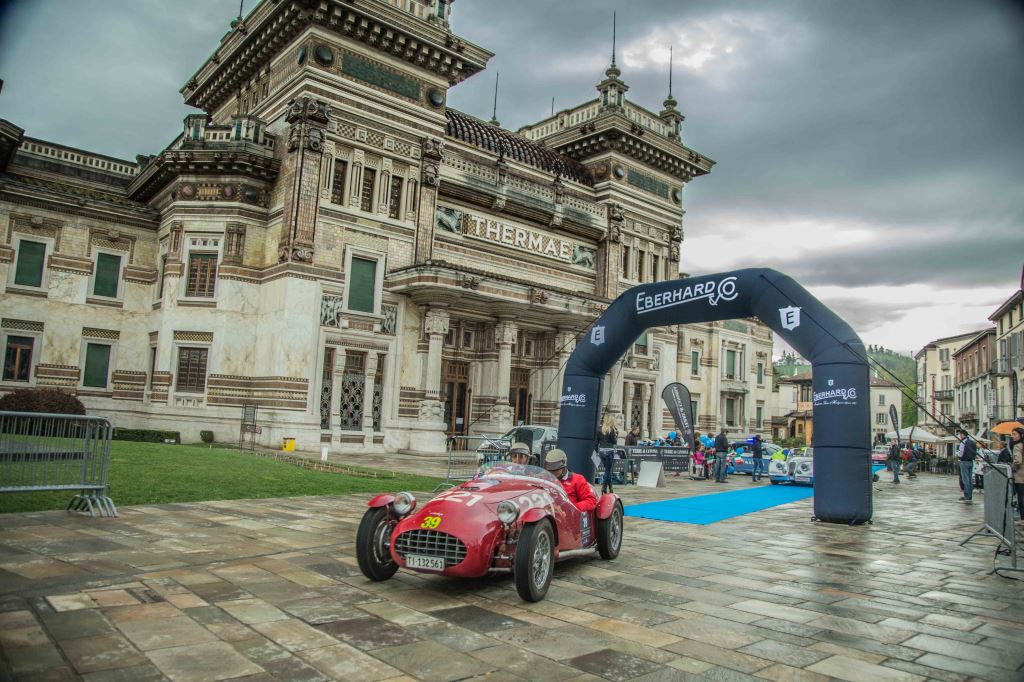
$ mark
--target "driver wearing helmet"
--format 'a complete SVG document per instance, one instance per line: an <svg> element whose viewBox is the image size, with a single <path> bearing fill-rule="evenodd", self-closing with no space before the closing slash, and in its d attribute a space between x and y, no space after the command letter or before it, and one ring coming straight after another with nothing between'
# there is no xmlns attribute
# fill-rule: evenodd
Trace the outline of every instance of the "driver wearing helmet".
<svg viewBox="0 0 1024 682"><path fill-rule="evenodd" d="M510 461L512 465L526 465L530 464L531 454L530 446L521 442L517 442L512 445L509 451Z"/></svg>
<svg viewBox="0 0 1024 682"><path fill-rule="evenodd" d="M546 454L544 467L558 479L570 500L580 511L585 512L594 510L597 504L597 498L590 486L582 475L568 471L566 454L561 449L553 449Z"/></svg>

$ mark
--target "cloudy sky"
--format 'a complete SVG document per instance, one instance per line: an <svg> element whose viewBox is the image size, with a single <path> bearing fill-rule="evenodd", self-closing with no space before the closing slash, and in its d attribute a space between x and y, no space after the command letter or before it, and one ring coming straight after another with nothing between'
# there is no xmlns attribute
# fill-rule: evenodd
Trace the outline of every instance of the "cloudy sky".
<svg viewBox="0 0 1024 682"><path fill-rule="evenodd" d="M987 326L987 316L1018 287L1024 252L1024 16L1018 3L989 1L669 0L458 0L451 23L457 34L496 53L488 70L452 90L450 105L489 119L494 71L501 71L498 117L511 130L547 116L554 96L557 109L589 100L609 61L611 12L618 8L619 63L632 100L657 112L667 91L668 45L676 48L674 92L685 115L684 142L719 162L710 175L696 180L686 189L682 270L695 275L748 266L768 266L789 273L848 320L867 342L914 351L931 339ZM14 0L0 10L0 116L26 128L28 135L126 158L160 151L175 135L186 112L177 91L215 47L237 9L236 0Z"/></svg>

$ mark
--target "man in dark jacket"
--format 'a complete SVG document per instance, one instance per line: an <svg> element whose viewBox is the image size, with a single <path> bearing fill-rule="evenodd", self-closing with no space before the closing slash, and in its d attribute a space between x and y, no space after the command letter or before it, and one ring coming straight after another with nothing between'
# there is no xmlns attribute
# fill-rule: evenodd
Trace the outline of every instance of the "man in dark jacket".
<svg viewBox="0 0 1024 682"><path fill-rule="evenodd" d="M727 460L729 449L729 441L724 429L716 436L714 445L716 458L714 471L716 482L726 482L728 465Z"/></svg>
<svg viewBox="0 0 1024 682"><path fill-rule="evenodd" d="M888 453L888 458L889 464L893 473L893 484L900 484L899 473L901 465L901 450L898 441L893 440L891 444Z"/></svg>
<svg viewBox="0 0 1024 682"><path fill-rule="evenodd" d="M753 437L752 450L753 463L752 476L752 482L756 483L760 481L764 470L763 449L760 435L755 434Z"/></svg>
<svg viewBox="0 0 1024 682"><path fill-rule="evenodd" d="M973 491L973 469L974 461L977 456L977 445L969 436L965 431L959 431L958 436L961 441L959 448L959 462L960 478L963 490L963 496L960 500L966 503L972 503Z"/></svg>

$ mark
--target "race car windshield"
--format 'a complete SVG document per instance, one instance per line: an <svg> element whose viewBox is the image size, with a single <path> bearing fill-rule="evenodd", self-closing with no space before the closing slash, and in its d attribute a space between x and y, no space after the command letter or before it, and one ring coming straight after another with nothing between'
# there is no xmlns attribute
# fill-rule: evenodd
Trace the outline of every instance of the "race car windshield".
<svg viewBox="0 0 1024 682"><path fill-rule="evenodd" d="M551 483L558 483L557 479L548 471L539 467L525 464L517 464L506 462L501 462L487 466L479 473L478 478L485 478L520 477L526 476L545 480Z"/></svg>

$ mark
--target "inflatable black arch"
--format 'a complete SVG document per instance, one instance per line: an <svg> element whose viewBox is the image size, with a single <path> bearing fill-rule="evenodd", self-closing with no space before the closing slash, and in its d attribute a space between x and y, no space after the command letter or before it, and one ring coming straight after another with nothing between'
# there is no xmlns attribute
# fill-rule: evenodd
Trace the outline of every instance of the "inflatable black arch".
<svg viewBox="0 0 1024 682"><path fill-rule="evenodd" d="M813 366L815 515L821 521L856 524L872 519L872 494L870 461L869 374L864 345L849 325L788 276L770 269L746 269L723 273L636 286L621 294L580 338L566 365L561 399L558 446L568 454L570 469L593 478L592 454L600 411L602 379L645 329L650 327L756 316L797 350Z"/></svg>

